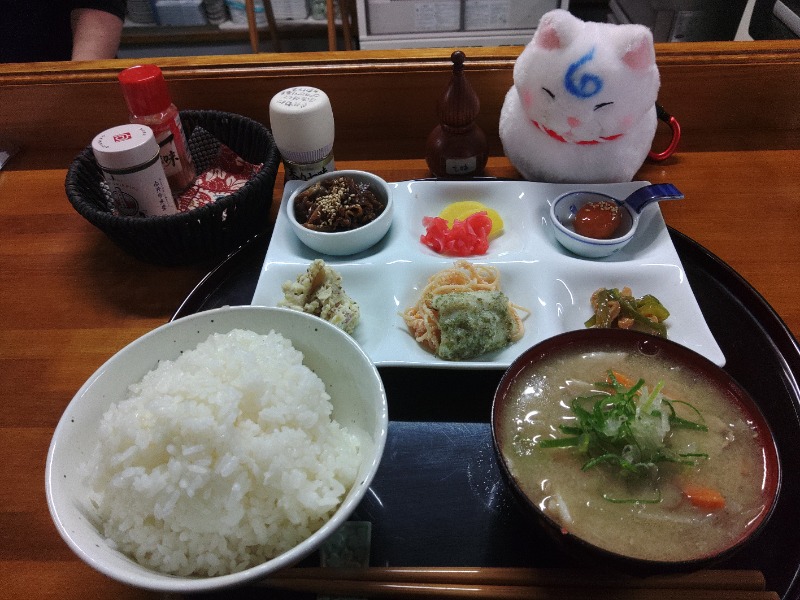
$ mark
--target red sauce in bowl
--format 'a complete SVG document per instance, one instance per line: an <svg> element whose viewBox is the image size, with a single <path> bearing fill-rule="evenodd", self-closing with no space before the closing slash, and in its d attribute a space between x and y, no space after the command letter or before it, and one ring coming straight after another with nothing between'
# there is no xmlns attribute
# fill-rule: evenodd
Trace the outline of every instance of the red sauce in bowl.
<svg viewBox="0 0 800 600"><path fill-rule="evenodd" d="M577 234L596 239L609 239L614 237L621 223L620 207L616 203L605 200L590 202L581 207L576 214L573 223L574 228Z"/></svg>

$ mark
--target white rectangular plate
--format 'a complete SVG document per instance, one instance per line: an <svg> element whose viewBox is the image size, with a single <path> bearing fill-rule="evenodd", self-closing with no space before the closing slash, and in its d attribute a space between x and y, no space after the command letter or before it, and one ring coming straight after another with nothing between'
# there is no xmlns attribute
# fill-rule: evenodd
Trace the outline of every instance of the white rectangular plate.
<svg viewBox="0 0 800 600"><path fill-rule="evenodd" d="M635 296L654 294L672 314L667 321L669 339L689 347L722 367L726 361L707 325L694 296L657 204L644 208L635 238L624 249L604 259L583 259L572 254L558 244L550 228L549 205L559 194L576 189L598 190L621 199L648 182L613 184L548 184L520 181L418 181L391 183L394 203L394 220L387 237L367 251L347 257L321 256L301 243L290 228L286 214L286 201L300 182L288 182L252 303L275 307L282 298L281 283L296 279L314 259L321 258L342 275L344 290L360 305L361 319L354 336L376 365L448 368L507 368L518 355L535 343L559 333L582 328L592 313L590 298L595 289L630 286ZM525 321L525 334L521 340L501 350L469 361L444 361L422 348L407 330L400 313L415 303L430 274L452 265L458 258L439 255L420 243L423 216L436 216L448 203L468 199L478 200L499 212L504 221L504 233L491 242L488 254L467 258L471 263L495 265L500 271L501 288L513 303L531 310Z"/></svg>

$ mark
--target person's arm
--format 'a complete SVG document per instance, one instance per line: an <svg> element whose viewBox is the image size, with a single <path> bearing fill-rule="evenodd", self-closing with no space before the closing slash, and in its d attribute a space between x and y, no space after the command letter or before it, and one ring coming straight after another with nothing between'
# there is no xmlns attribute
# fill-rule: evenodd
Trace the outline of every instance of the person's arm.
<svg viewBox="0 0 800 600"><path fill-rule="evenodd" d="M71 19L73 34L73 41L72 60L87 60L115 58L120 44L123 22L118 16L101 10L86 8L73 9Z"/></svg>

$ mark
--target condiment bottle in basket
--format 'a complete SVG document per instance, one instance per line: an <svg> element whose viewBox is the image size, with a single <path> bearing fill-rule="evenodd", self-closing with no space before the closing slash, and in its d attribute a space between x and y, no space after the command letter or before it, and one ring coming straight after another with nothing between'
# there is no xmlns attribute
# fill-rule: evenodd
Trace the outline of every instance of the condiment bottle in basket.
<svg viewBox="0 0 800 600"><path fill-rule="evenodd" d="M426 149L426 161L432 173L438 177L463 178L481 175L488 159L488 146L485 134L475 121L480 109L480 100L464 74L464 66L465 54L459 50L452 52L453 72L449 85L437 103L437 110L440 122L431 132L427 140Z"/></svg>
<svg viewBox="0 0 800 600"><path fill-rule="evenodd" d="M128 68L119 73L118 78L129 110L131 123L147 125L152 129L159 145L162 163L172 194L177 195L186 190L194 181L196 173L177 107L172 102L165 79L159 67L151 64L144 64Z"/></svg>
<svg viewBox="0 0 800 600"><path fill-rule="evenodd" d="M135 124L128 124L114 127L99 134L92 140L92 148L96 161L102 172L115 212L121 216L155 216L175 214L178 210L169 189L169 185L159 157L159 147L150 128L146 126Z"/></svg>

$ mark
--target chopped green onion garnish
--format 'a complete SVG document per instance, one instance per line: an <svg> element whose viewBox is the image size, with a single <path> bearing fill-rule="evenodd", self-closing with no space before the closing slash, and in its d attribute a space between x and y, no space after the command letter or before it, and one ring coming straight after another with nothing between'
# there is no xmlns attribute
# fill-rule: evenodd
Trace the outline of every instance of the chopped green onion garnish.
<svg viewBox="0 0 800 600"><path fill-rule="evenodd" d="M608 371L608 381L596 383L597 388L605 392L575 398L570 405L576 423L558 427L563 437L540 440L536 445L542 448L572 448L586 458L581 468L586 471L603 464L622 475L644 477L652 473L660 462L695 465L699 459L707 459L709 455L702 453L676 453L666 446L665 439L671 428L681 428L703 432L707 431L700 412L688 402L667 399L662 392L665 383L661 381L649 392L643 379L639 379L632 387L626 387L618 381L613 372ZM700 421L694 421L677 416L674 404L682 404L694 411ZM622 500L606 497L611 502L660 502L660 491L658 500Z"/></svg>

